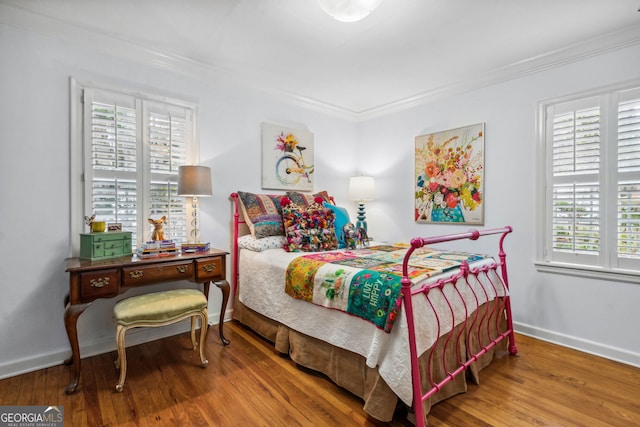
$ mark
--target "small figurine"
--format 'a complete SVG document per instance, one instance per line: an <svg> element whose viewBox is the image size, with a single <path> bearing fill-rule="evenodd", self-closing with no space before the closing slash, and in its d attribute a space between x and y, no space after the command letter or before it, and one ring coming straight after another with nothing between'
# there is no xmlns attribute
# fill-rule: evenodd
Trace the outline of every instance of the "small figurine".
<svg viewBox="0 0 640 427"><path fill-rule="evenodd" d="M164 236L163 226L166 221L166 216L164 216L159 219L155 220L151 218L148 219L148 222L154 226L154 229L151 236L151 240L156 241L160 241L165 240L165 234Z"/></svg>
<svg viewBox="0 0 640 427"><path fill-rule="evenodd" d="M347 249L356 249L356 233L355 226L351 223L346 223L342 230L343 239L345 243Z"/></svg>
<svg viewBox="0 0 640 427"><path fill-rule="evenodd" d="M92 230L92 226L96 216L94 213L92 216L84 216L84 220L86 225L88 225L90 231Z"/></svg>
<svg viewBox="0 0 640 427"><path fill-rule="evenodd" d="M348 249L353 249L365 247L369 245L369 240L365 229L361 227L356 228L353 223L347 223L343 228L342 233L345 244Z"/></svg>
<svg viewBox="0 0 640 427"><path fill-rule="evenodd" d="M365 228L361 227L358 227L356 231L356 238L357 244L361 247L367 247L369 244L369 240L367 232Z"/></svg>

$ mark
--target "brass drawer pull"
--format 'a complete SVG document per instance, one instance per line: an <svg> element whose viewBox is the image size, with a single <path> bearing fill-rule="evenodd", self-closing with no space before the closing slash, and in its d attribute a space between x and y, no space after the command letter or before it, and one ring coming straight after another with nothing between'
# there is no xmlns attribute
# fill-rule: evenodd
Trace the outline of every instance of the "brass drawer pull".
<svg viewBox="0 0 640 427"><path fill-rule="evenodd" d="M137 279L142 278L144 273L143 272L142 270L135 270L130 272L130 278Z"/></svg>
<svg viewBox="0 0 640 427"><path fill-rule="evenodd" d="M105 286L109 285L109 279L110 278L106 277L105 278L101 278L93 279L90 280L90 286L96 288L101 288Z"/></svg>
<svg viewBox="0 0 640 427"><path fill-rule="evenodd" d="M209 273L216 270L216 265L214 264L205 264L207 265L203 265L203 269L207 272Z"/></svg>
<svg viewBox="0 0 640 427"><path fill-rule="evenodd" d="M182 265L178 266L176 268L179 273L183 273L187 272L188 268L188 266Z"/></svg>

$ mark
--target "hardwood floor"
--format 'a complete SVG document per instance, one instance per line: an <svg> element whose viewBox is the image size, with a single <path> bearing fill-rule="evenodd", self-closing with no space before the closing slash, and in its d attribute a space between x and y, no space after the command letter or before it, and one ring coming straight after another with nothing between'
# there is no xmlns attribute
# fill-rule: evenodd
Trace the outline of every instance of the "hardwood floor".
<svg viewBox="0 0 640 427"><path fill-rule="evenodd" d="M6 379L0 381L0 405L56 405L64 407L65 426L374 426L382 425L407 426L406 412L399 409L392 423L383 424L366 416L360 399L336 386L324 377L297 367L286 357L275 353L272 345L238 324L231 322L225 325L225 335L232 341L229 347L222 346L215 330L209 332L206 353L210 365L205 369L200 367L198 353L189 348L189 338L186 334L127 348L129 368L123 393L115 392L117 374L113 364L115 352L84 359L79 391L70 397L63 393L71 377L71 368L61 365ZM467 393L456 396L435 406L429 415L429 426L622 426L640 425L640 369L592 356L517 334L518 357L502 354L480 374L481 386L470 385Z"/></svg>

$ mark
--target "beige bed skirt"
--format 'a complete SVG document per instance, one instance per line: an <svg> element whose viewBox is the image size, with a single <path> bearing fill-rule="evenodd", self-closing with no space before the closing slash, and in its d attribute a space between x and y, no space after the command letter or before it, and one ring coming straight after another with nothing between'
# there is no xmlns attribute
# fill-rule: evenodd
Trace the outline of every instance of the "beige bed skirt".
<svg viewBox="0 0 640 427"><path fill-rule="evenodd" d="M363 410L374 418L386 422L391 421L399 401L397 397L378 373L377 369L366 366L365 358L357 354L331 345L293 330L248 308L238 301L236 296L234 303L234 319L241 323L275 344L275 348L279 353L288 354L297 365L323 373L338 385L364 400ZM461 374L424 403L424 414L428 414L432 405L454 395L465 392L467 388L467 378ZM495 347L475 362L467 372L469 379L478 384L478 371L487 366L493 358ZM427 381L429 377L426 369L428 351L421 357L421 377ZM455 347L447 350L448 366L454 366L456 361ZM433 375L437 378L445 378L442 366L433 366ZM437 355L442 353L445 340L441 339L435 350ZM460 354L466 354L465 344L461 342ZM429 385L423 381L423 389L427 390ZM475 342L466 345L476 346ZM453 333L459 332L458 327ZM488 309L485 305L481 309ZM434 356L433 360L440 360Z"/></svg>

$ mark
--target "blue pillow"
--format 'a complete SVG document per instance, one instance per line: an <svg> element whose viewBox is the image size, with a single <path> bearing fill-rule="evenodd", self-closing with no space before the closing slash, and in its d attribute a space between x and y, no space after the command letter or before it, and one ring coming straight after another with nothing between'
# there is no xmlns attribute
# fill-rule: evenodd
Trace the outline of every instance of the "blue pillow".
<svg viewBox="0 0 640 427"><path fill-rule="evenodd" d="M333 211L335 215L335 231L337 239L339 244L339 248L343 248L346 247L342 230L345 225L350 222L348 211L344 208L336 206L325 201L323 202L323 206Z"/></svg>

